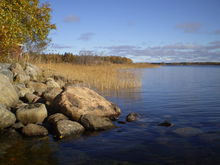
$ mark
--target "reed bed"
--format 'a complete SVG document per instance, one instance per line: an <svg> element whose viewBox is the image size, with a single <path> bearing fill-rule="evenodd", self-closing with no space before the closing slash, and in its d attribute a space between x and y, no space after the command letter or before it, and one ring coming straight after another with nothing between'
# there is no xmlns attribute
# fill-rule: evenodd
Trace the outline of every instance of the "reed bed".
<svg viewBox="0 0 220 165"><path fill-rule="evenodd" d="M52 63L48 64L37 64L43 69L63 76L70 80L77 80L82 81L84 86L90 87L92 88L96 88L99 90L118 90L124 88L131 88L140 87L141 85L141 75L137 72L133 72L130 68L156 67L154 65L148 64L119 64L97 65L81 65L65 63Z"/></svg>

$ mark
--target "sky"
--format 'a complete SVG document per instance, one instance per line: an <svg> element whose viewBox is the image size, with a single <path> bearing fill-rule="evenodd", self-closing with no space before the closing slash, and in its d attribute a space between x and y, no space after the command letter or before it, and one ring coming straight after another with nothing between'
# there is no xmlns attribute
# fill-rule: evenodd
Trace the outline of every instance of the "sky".
<svg viewBox="0 0 220 165"><path fill-rule="evenodd" d="M52 40L51 44L46 51L49 53L61 53L70 52L74 54L79 54L86 51L90 51L100 55L108 55L121 56L130 58L135 62L220 62L220 0L45 0L40 1L50 3L52 10L52 18L51 22L56 24L57 29L52 31L49 36Z"/></svg>

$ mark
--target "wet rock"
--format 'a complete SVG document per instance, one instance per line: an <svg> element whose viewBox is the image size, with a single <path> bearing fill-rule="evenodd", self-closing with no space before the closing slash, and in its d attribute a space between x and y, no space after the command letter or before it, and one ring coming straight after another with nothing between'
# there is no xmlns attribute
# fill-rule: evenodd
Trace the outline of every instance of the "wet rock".
<svg viewBox="0 0 220 165"><path fill-rule="evenodd" d="M55 114L54 114L50 116L49 116L47 121L51 124L55 125L58 121L63 120L68 120L68 117L67 117L61 113L57 113Z"/></svg>
<svg viewBox="0 0 220 165"><path fill-rule="evenodd" d="M33 123L42 123L47 116L47 110L44 104L38 103L34 104L30 104L22 107L17 110L16 113L17 119L24 124Z"/></svg>
<svg viewBox="0 0 220 165"><path fill-rule="evenodd" d="M126 121L128 122L132 122L137 120L139 115L137 113L133 112L129 113L126 117Z"/></svg>
<svg viewBox="0 0 220 165"><path fill-rule="evenodd" d="M61 138L66 137L72 135L79 135L85 131L83 130L85 130L83 126L77 122L76 122L69 120L61 120L57 122L55 127L56 131L58 137Z"/></svg>
<svg viewBox="0 0 220 165"><path fill-rule="evenodd" d="M40 97L36 95L31 93L27 93L27 95L26 93L24 97L28 102L29 103L36 103L40 98Z"/></svg>
<svg viewBox="0 0 220 165"><path fill-rule="evenodd" d="M16 90L9 80L5 75L1 74L0 75L0 104L7 105L5 106L11 107L16 105L19 99L19 97L16 91Z"/></svg>
<svg viewBox="0 0 220 165"><path fill-rule="evenodd" d="M47 78L46 83L47 87L50 88L60 88L60 85L52 78Z"/></svg>
<svg viewBox="0 0 220 165"><path fill-rule="evenodd" d="M80 119L80 123L88 130L96 130L94 131L100 130L104 130L108 129L116 127L115 126L109 118L105 117L95 116L97 115L85 114L87 115L83 115Z"/></svg>
<svg viewBox="0 0 220 165"><path fill-rule="evenodd" d="M3 129L8 127L14 124L16 120L16 118L14 114L10 111L6 109L7 108L3 105L0 105L0 129Z"/></svg>
<svg viewBox="0 0 220 165"><path fill-rule="evenodd" d="M118 121L119 124L126 124L126 122L124 121Z"/></svg>
<svg viewBox="0 0 220 165"><path fill-rule="evenodd" d="M71 118L73 120L78 121L82 115L88 114L92 114L98 116L106 116L104 117L119 116L120 114L120 110L117 106L112 103L108 101L103 97L98 94L94 91L90 89L83 87L67 87L55 100L56 105L59 110L64 114Z"/></svg>
<svg viewBox="0 0 220 165"><path fill-rule="evenodd" d="M158 126L162 126L167 127L173 126L174 125L170 122L165 120L165 121L162 122L158 124Z"/></svg>
<svg viewBox="0 0 220 165"><path fill-rule="evenodd" d="M48 135L48 131L45 127L35 124L28 124L27 126L23 127L22 132L24 135L29 136L44 136Z"/></svg>
<svg viewBox="0 0 220 165"><path fill-rule="evenodd" d="M24 70L27 75L29 75L31 80L37 81L42 75L42 70L36 66L29 63L27 63Z"/></svg>
<svg viewBox="0 0 220 165"><path fill-rule="evenodd" d="M175 133L181 136L187 137L199 135L200 134L204 132L200 129L191 127L185 127L183 128L179 128L173 131Z"/></svg>
<svg viewBox="0 0 220 165"><path fill-rule="evenodd" d="M26 86L28 88L30 88L34 90L34 94L35 93L39 96L41 96L47 89L47 85L40 82L35 82L31 81L27 83Z"/></svg>

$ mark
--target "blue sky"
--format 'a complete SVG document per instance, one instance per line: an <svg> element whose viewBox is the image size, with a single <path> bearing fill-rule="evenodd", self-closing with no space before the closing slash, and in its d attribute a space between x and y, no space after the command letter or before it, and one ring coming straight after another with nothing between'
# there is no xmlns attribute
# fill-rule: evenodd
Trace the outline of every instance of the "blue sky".
<svg viewBox="0 0 220 165"><path fill-rule="evenodd" d="M77 54L81 51L93 51L99 54L106 55L112 55L129 57L136 62L171 62L194 61L220 61L220 0L61 0L49 0L45 1L41 1L51 3L52 11L52 23L57 24L57 30L51 32L50 37L52 40L51 46L46 51L58 53L70 52Z"/></svg>

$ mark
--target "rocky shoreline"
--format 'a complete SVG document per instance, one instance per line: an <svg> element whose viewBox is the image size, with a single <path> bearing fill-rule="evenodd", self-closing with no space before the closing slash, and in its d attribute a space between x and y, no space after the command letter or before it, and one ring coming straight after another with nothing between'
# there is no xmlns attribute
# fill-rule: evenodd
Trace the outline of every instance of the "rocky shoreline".
<svg viewBox="0 0 220 165"><path fill-rule="evenodd" d="M57 138L61 138L69 136L78 136L87 131L97 131L109 129L115 127L113 120L117 119L121 112L121 109L101 96L94 91L88 88L78 86L75 81L70 81L61 76L52 74L48 75L42 70L36 66L28 63L21 65L18 63L8 64L4 63L0 63L0 132L12 130L27 136L46 136L50 134L54 135Z"/></svg>

